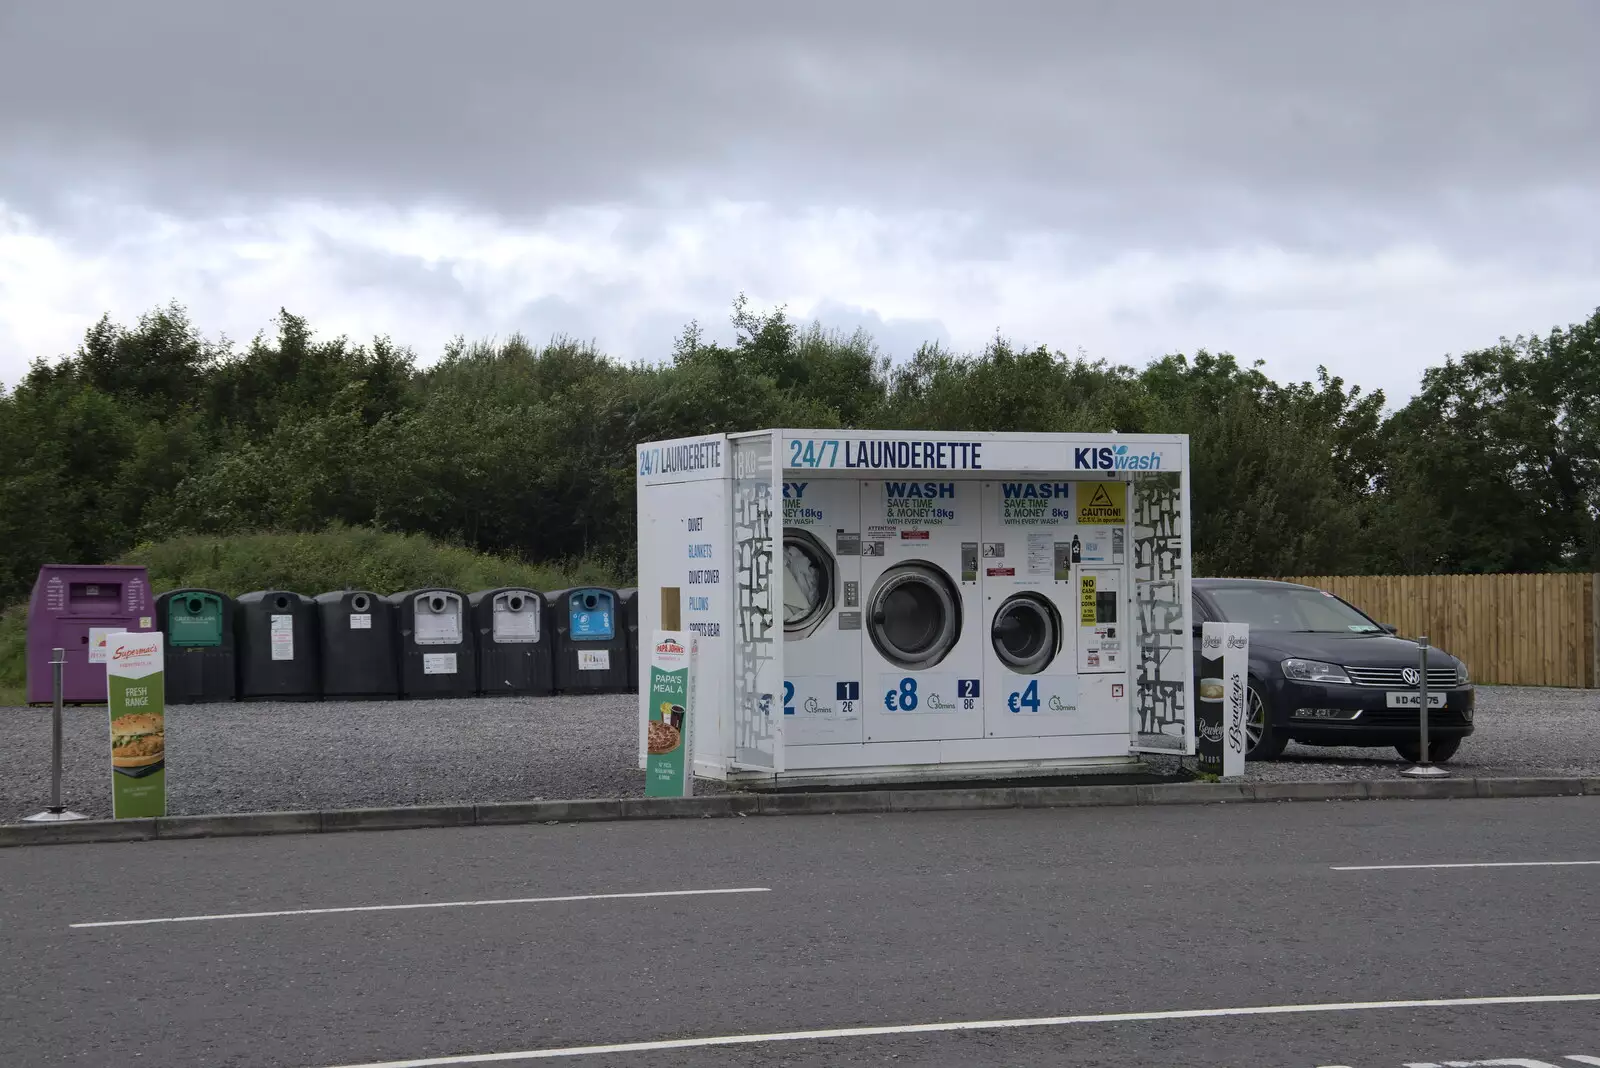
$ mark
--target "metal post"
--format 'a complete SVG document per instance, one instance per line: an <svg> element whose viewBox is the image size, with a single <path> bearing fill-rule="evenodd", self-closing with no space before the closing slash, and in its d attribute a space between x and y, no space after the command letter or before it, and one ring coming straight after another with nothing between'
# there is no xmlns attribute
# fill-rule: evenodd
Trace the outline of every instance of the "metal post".
<svg viewBox="0 0 1600 1068"><path fill-rule="evenodd" d="M62 822L86 819L83 815L67 810L62 799L63 755L63 722L65 649L57 648L52 651L53 698L52 721L52 773L51 804L47 810L24 818L29 822Z"/></svg>
<svg viewBox="0 0 1600 1068"><path fill-rule="evenodd" d="M1420 736L1420 758L1416 765L1401 770L1403 776L1417 778L1440 778L1448 776L1448 771L1432 764L1430 753L1429 739L1428 672L1428 659L1429 643L1426 635L1418 638L1419 652L1419 671L1418 692Z"/></svg>

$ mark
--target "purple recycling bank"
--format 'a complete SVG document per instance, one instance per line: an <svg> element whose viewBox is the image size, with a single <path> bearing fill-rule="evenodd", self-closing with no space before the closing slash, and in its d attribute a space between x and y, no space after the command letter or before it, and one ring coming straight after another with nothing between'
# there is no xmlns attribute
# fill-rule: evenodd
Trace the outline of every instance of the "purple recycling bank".
<svg viewBox="0 0 1600 1068"><path fill-rule="evenodd" d="M107 675L104 663L91 663L91 631L106 629L135 632L155 630L154 611L146 568L133 566L91 565L43 565L33 589L27 622L27 702L46 703L53 701L51 655L54 647L66 650L63 687L63 702L89 704L107 701Z"/></svg>

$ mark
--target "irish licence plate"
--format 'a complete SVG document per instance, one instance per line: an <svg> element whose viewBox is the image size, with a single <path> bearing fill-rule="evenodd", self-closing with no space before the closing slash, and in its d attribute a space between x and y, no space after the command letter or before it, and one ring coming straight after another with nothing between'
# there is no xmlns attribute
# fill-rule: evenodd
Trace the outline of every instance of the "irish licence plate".
<svg viewBox="0 0 1600 1068"><path fill-rule="evenodd" d="M1387 692L1387 708L1411 708L1420 707L1420 693L1413 691L1409 692ZM1445 694L1430 691L1427 695L1429 709L1442 709L1445 705Z"/></svg>

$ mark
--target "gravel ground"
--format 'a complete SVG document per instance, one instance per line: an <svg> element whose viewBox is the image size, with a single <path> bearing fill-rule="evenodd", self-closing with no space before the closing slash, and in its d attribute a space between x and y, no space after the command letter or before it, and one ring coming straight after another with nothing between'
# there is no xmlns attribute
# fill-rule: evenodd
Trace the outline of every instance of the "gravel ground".
<svg viewBox="0 0 1600 1068"><path fill-rule="evenodd" d="M643 776L636 766L635 697L621 696L388 702L249 703L170 707L168 802L172 814L628 796L643 794ZM1480 687L1476 731L1450 765L1462 776L1600 775L1600 691ZM0 822L13 822L49 803L50 709L0 709L7 726L0 756ZM65 710L64 794L69 806L89 816L110 816L104 708ZM1393 777L1401 761L1392 749L1325 749L1292 745L1280 761L1248 765L1248 780L1335 780ZM719 792L715 784L699 783L697 793ZM1177 763L1151 757L1158 769Z"/></svg>

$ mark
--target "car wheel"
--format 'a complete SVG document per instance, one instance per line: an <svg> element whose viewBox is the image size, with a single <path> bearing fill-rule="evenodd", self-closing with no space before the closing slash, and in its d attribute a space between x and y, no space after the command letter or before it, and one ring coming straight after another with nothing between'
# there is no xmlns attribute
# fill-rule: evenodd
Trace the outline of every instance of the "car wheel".
<svg viewBox="0 0 1600 1068"><path fill-rule="evenodd" d="M1289 741L1272 722L1269 706L1258 685L1253 680L1249 686L1246 722L1246 759L1254 761L1274 760L1281 755Z"/></svg>
<svg viewBox="0 0 1600 1068"><path fill-rule="evenodd" d="M1429 746L1429 762L1433 764L1447 763L1457 752L1461 743L1461 737L1430 739ZM1397 744L1395 748L1402 759L1411 764L1420 763L1421 747L1419 740Z"/></svg>

